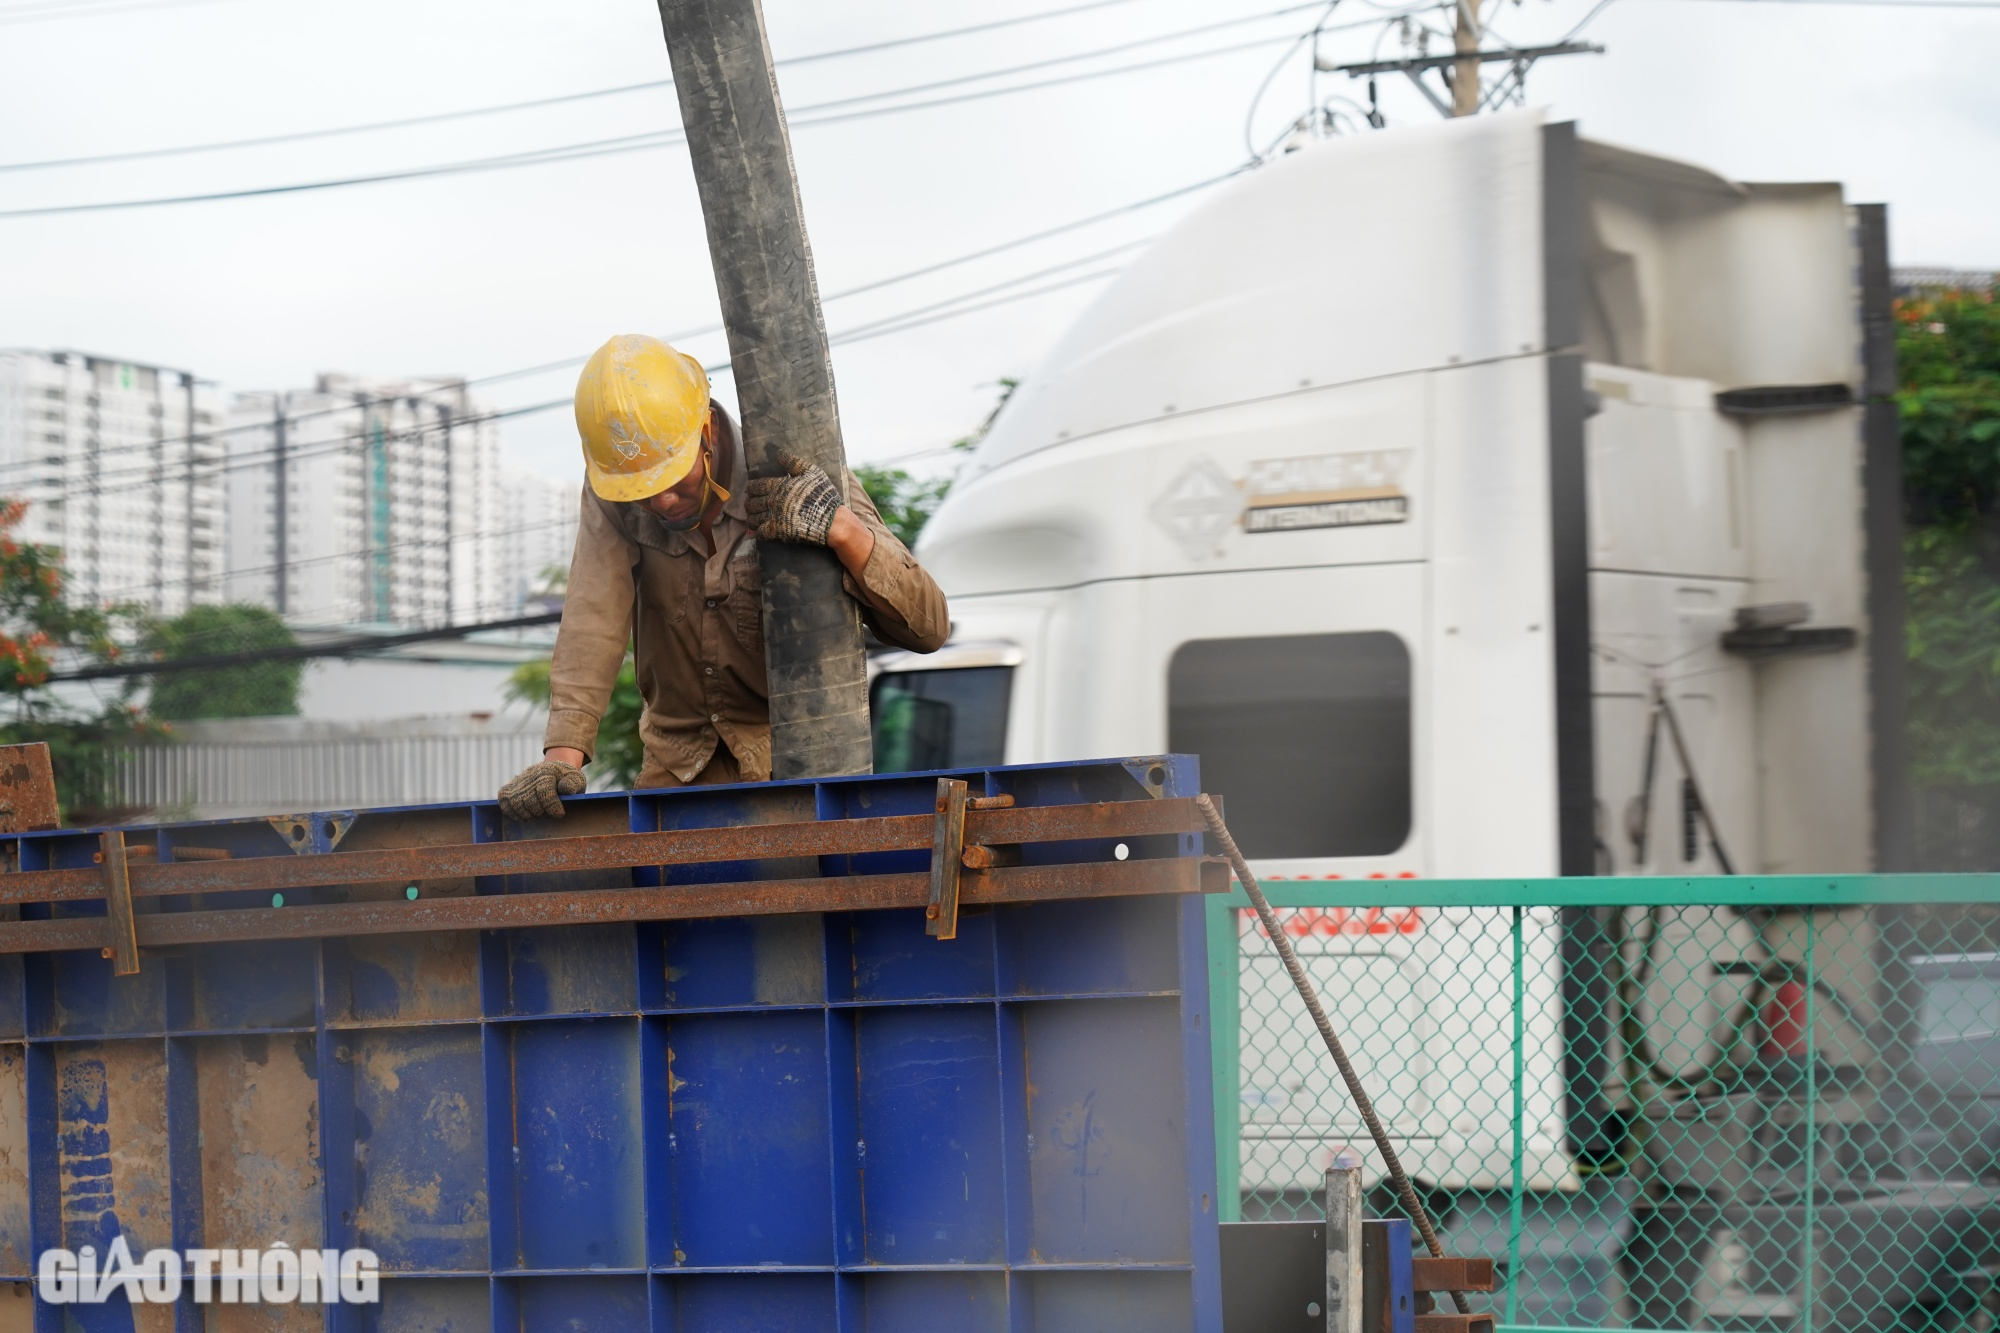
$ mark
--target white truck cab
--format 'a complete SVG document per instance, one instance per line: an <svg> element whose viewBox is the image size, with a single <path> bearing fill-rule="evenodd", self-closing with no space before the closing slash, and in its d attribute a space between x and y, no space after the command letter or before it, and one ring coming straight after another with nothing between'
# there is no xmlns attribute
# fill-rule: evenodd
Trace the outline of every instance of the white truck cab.
<svg viewBox="0 0 2000 1333"><path fill-rule="evenodd" d="M1716 873L1718 842L1739 872L1857 871L1895 865L1903 842L1896 662L1901 651L1895 422L1868 404L1886 393L1887 275L1881 210L1848 206L1837 184L1743 185L1686 164L1580 140L1572 127L1524 111L1338 139L1284 157L1223 187L1132 262L1011 399L923 535L918 554L950 596L955 636L939 656L879 658L874 685L881 770L1189 750L1261 877L1294 879ZM1455 1130L1447 1096L1411 1097L1398 1132L1441 1184L1493 1148ZM1474 1003L1416 933L1396 941L1409 983L1447 1014ZM1639 805L1648 716L1657 683L1687 738L1686 765L1660 740L1652 799ZM1551 1023L1560 1023L1562 922L1550 915L1533 944ZM1310 1180L1313 1169L1274 1149L1261 1169L1247 1140L1244 1185ZM1559 1081L1546 1109L1544 1157L1562 1175L1565 1098ZM1695 778L1721 836L1695 836L1683 792ZM1324 966L1379 969L1333 938ZM1333 1132L1272 1114L1273 1138Z"/></svg>

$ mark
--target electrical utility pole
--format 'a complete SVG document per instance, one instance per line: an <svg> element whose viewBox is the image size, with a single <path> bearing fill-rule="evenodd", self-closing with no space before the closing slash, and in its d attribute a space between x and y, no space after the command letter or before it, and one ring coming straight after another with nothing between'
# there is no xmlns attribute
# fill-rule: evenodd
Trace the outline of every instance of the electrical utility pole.
<svg viewBox="0 0 2000 1333"><path fill-rule="evenodd" d="M1479 60L1482 29L1479 13L1479 0L1457 0L1454 33L1454 52L1461 57L1452 68L1450 83L1452 95L1452 117L1464 117L1476 114L1481 106Z"/></svg>
<svg viewBox="0 0 2000 1333"><path fill-rule="evenodd" d="M196 497L196 437L195 379L192 373L183 373L180 380L184 395L184 532L185 578L184 609L192 609L195 604L198 585L198 569L194 534L197 510Z"/></svg>
<svg viewBox="0 0 2000 1333"><path fill-rule="evenodd" d="M752 475L780 475L780 450L816 463L841 485L846 470L829 352L788 138L759 0L658 0L662 23L701 202L739 399L744 448ZM830 550L775 542L760 548L774 779L862 774L873 769L864 648L858 607L842 588L842 570Z"/></svg>
<svg viewBox="0 0 2000 1333"><path fill-rule="evenodd" d="M289 569L288 530L288 485L287 428L284 391L275 391L273 395L274 413L273 475L274 499L274 611L282 619L287 613L287 590Z"/></svg>
<svg viewBox="0 0 2000 1333"><path fill-rule="evenodd" d="M451 403L445 402L437 406L442 436L444 513L443 544L444 614L443 625L455 624L455 506L453 464L453 413ZM412 400L412 413L416 413L418 400Z"/></svg>

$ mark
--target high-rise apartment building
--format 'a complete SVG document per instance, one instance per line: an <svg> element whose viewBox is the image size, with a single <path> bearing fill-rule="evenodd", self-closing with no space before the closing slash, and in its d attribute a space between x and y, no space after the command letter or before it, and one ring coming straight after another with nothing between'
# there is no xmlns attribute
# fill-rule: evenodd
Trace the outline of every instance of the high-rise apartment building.
<svg viewBox="0 0 2000 1333"><path fill-rule="evenodd" d="M498 430L489 410L469 397L462 381L434 379L388 382L325 374L308 390L237 394L230 408L229 600L265 604L294 623L432 626L498 618L509 608L501 583L502 522Z"/></svg>
<svg viewBox="0 0 2000 1333"><path fill-rule="evenodd" d="M30 506L18 534L22 539L58 547L63 551L68 594L77 601L139 603L155 614L172 616L196 603L221 601L226 552L224 444L215 434L219 406L213 389L188 373L66 351L0 350L0 497L24 500Z"/></svg>
<svg viewBox="0 0 2000 1333"><path fill-rule="evenodd" d="M575 543L583 482L580 467L576 478L564 482L503 463L501 487L502 540L499 551L502 595L509 615L520 614L528 602L552 583L560 585L566 578Z"/></svg>

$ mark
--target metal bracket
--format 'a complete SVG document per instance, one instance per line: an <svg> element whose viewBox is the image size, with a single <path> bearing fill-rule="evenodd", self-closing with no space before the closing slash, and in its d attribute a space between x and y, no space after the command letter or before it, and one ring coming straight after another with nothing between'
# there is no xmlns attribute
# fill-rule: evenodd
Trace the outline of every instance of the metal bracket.
<svg viewBox="0 0 2000 1333"><path fill-rule="evenodd" d="M112 960L114 976L136 975L140 969L133 904L124 836L121 831L113 830L100 833L100 851L98 855L105 892L107 927L110 943L102 952Z"/></svg>
<svg viewBox="0 0 2000 1333"><path fill-rule="evenodd" d="M1363 1329L1368 1333L1415 1333L1416 1314L1413 1289L1411 1223L1406 1219L1368 1219L1362 1225L1363 1275L1362 1281Z"/></svg>
<svg viewBox="0 0 2000 1333"><path fill-rule="evenodd" d="M1166 757L1148 757L1120 760L1121 765L1153 798L1158 799L1164 796L1168 773Z"/></svg>
<svg viewBox="0 0 2000 1333"><path fill-rule="evenodd" d="M964 780L940 778L937 783L936 815L931 854L930 895L926 913L926 934L940 940L950 940L956 937L961 882L965 816L968 802L968 785Z"/></svg>
<svg viewBox="0 0 2000 1333"><path fill-rule="evenodd" d="M354 811L325 812L270 816L266 819L297 855L315 855L333 851L356 822Z"/></svg>

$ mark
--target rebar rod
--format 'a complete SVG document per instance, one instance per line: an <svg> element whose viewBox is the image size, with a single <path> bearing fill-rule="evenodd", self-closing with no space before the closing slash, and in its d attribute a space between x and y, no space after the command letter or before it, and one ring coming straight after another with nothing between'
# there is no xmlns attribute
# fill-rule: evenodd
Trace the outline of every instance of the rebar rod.
<svg viewBox="0 0 2000 1333"><path fill-rule="evenodd" d="M1211 798L1205 794L1196 797L1196 804L1248 897L1310 1014L1389 1173L1393 1187L1432 1257L1444 1257L1429 1215L1410 1182L1369 1098L1305 971L1245 859ZM1471 1313L1464 1293L1456 1290L1450 1293L1459 1314Z"/></svg>

